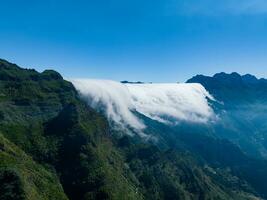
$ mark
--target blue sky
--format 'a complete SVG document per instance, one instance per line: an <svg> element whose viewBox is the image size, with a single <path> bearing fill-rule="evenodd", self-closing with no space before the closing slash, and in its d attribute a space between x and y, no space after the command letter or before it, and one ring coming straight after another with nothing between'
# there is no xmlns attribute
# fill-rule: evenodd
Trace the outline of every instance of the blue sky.
<svg viewBox="0 0 267 200"><path fill-rule="evenodd" d="M252 73L259 77L267 77L267 0L261 0L164 0L72 0L48 0L44 1L30 0L10 0L1 2L0 23L0 57L29 68L34 68L41 71L47 68L55 69L67 77L97 78L119 80L166 82L184 81L194 75L199 74L211 75L222 71L229 72L236 71L240 73Z"/></svg>

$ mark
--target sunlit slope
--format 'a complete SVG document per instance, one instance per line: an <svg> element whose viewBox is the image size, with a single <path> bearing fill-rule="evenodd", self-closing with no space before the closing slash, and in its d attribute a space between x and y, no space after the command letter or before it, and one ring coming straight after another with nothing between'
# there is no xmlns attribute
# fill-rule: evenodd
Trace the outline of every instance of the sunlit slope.
<svg viewBox="0 0 267 200"><path fill-rule="evenodd" d="M64 192L62 187L58 178L55 174L45 167L37 163L29 156L19 148L15 145L10 142L0 133L0 184L1 182L0 191L0 199L6 200L10 199L15 200L21 200L23 199L28 200L37 199L35 200L50 199L66 200L68 199Z"/></svg>
<svg viewBox="0 0 267 200"><path fill-rule="evenodd" d="M222 165L223 160L217 160L218 154L209 155L205 152L225 152L213 150L219 143L208 140L201 134L197 137L194 144L186 142L193 140L184 137L167 139L166 136L172 134L169 125L175 121L188 122L193 124L204 125L213 120L213 112L209 104L210 96L201 94L206 90L198 84L187 90L195 97L200 97L203 107L190 115L188 109L183 110L175 109L174 115L169 116L171 112L166 113L150 110L150 103L154 98L156 102L165 101L167 106L172 102L185 102L188 94L180 93L183 99L171 97L174 90L172 85L164 93L167 99L163 99L155 91L151 94L144 88L136 90L148 93L146 97L136 93L139 102L145 101L148 96L156 95L137 109L137 104L133 103L134 98L130 97L130 104L136 107L128 109L126 113L131 112L134 119L142 125L140 131L144 131L144 134L150 134L153 130L166 141L164 148L152 142L145 137L135 137L127 132L135 128L127 126L123 129L114 129L115 124L109 122L111 118L106 114L106 108L115 109L111 107L106 107L102 102L94 101L101 106L98 112L90 106L89 97L81 97L70 82L65 81L57 72L50 70L39 73L34 70L23 69L6 61L0 60L0 129L3 135L0 139L4 147L0 146L0 155L4 155L0 161L1 169L16 180L26 181L26 189L3 178L0 182L8 188L15 186L16 192L5 191L4 195L15 194L20 199L24 199L33 192L39 199L58 199L66 197L71 200L112 199L190 199L251 199L264 195L265 184L261 183L261 189L257 188L241 176L234 176L228 165ZM227 157L238 154L230 142L226 149L233 149ZM176 143L181 142L184 148L174 148L169 141ZM194 121L190 117L204 118L208 114L207 120ZM206 148L199 148L199 141L210 141L205 143ZM195 100L188 99L189 108L194 107ZM40 182L35 180L35 173L40 173L41 178ZM163 130L154 123L166 126ZM123 94L117 99L129 98ZM112 91L112 93L119 92L120 88ZM214 161L215 165L204 160ZM154 117L159 117L165 121L158 120ZM29 168L34 174L29 175ZM256 179L262 174L255 174ZM126 87L125 91L129 92L130 88ZM192 136L186 128L188 136ZM205 113L200 109L209 110ZM254 167L258 169L257 161ZM175 115L179 112L184 115ZM17 157L24 158L19 161ZM12 172L17 169L19 173ZM122 120L120 124L126 124ZM62 187L65 194L62 194ZM234 163L239 166L239 162Z"/></svg>

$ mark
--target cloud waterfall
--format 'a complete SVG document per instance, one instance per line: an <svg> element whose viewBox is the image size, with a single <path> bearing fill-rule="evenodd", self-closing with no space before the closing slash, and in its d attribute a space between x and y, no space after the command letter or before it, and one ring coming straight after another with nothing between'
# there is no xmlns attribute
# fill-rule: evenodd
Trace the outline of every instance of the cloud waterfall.
<svg viewBox="0 0 267 200"><path fill-rule="evenodd" d="M136 130L142 130L145 128L145 124L137 117L133 111L136 111L145 116L163 123L174 123L182 121L186 121L198 123L205 123L211 119L214 115L213 111L209 105L207 98L213 99L211 95L207 92L203 86L199 84L184 83L148 84L122 84L122 83L109 80L81 79L72 79L71 81L84 99L89 103L89 105L96 109L104 112L109 120L111 120L117 124L123 126L128 126Z"/></svg>

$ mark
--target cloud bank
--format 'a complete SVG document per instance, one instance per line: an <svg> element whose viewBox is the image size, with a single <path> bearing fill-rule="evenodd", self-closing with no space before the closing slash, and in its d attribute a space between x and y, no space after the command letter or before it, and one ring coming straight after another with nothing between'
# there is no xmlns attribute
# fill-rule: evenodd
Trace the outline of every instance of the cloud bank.
<svg viewBox="0 0 267 200"><path fill-rule="evenodd" d="M105 113L108 119L123 127L130 127L138 131L142 131L145 127L144 123L134 114L134 110L150 118L163 123L177 123L181 121L186 121L200 123L205 123L211 119L214 114L208 103L207 98L213 99L212 97L205 89L202 85L193 83L183 83L179 84L175 83L171 84L123 84L119 82L108 80L80 79L73 79L72 82L81 95L92 107Z"/></svg>

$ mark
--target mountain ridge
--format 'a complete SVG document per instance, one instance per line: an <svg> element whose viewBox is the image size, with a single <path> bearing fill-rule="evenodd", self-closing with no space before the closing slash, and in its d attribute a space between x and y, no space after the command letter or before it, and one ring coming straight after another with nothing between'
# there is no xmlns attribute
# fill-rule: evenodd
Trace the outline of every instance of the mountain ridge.
<svg viewBox="0 0 267 200"><path fill-rule="evenodd" d="M258 78L254 75L247 73L249 74L246 74L242 75L236 72L228 73L222 72L218 72L220 73L216 73L212 76L208 76L201 74L196 75L186 81L186 82L190 83L191 82L196 82L197 80L204 79L209 79L213 78L219 80L223 80L224 78L224 81L228 79L243 81L247 83L251 82L260 81L267 81L267 79L263 78Z"/></svg>
<svg viewBox="0 0 267 200"><path fill-rule="evenodd" d="M224 161L218 155L224 153L223 148L232 150L231 156L239 152L239 148L230 142L226 143L218 139L203 134L207 129L201 129L190 124L176 130L149 119L148 133L157 136L161 136L166 143L164 148L149 141L146 141L139 137L131 137L123 130L115 130L103 114L95 110L82 100L72 84L64 79L56 72L50 70L39 73L35 70L23 69L6 61L0 61L0 133L0 179L2 183L0 187L0 199L30 200L34 198L38 200L71 199L69 200L116 199L184 199L188 200L229 199L258 199L265 197L264 189L266 189L265 182L258 184L249 179L255 171L249 164L240 170L241 164L238 160L232 164L231 157L225 166L221 165ZM47 177L40 180L31 179L25 172L32 168L36 169L32 177ZM171 141L177 145L179 141L185 143L184 148L179 148L171 145ZM26 160L22 165L16 155L26 155ZM265 170L265 164L257 171L257 173ZM249 173L248 178L244 178L243 172ZM254 176L258 177L265 177L260 173ZM253 167L259 167L258 160ZM49 185L44 192L43 185ZM240 171L240 175L231 170ZM6 177L13 177L11 181ZM203 145L209 148L203 149ZM193 135L196 131L198 136ZM221 146L217 148L220 142Z"/></svg>

